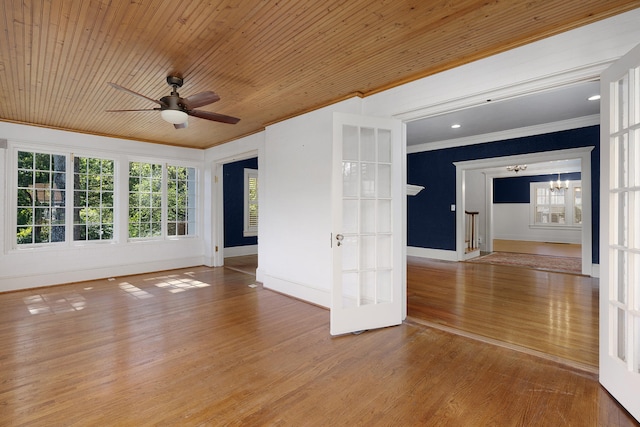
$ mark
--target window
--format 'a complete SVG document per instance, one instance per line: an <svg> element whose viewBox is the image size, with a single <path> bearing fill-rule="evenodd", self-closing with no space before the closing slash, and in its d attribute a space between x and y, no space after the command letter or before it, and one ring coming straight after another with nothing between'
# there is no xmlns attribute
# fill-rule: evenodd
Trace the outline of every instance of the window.
<svg viewBox="0 0 640 427"><path fill-rule="evenodd" d="M574 213L573 211L574 219L574 224L582 224L582 191L580 186L573 187L573 201Z"/></svg>
<svg viewBox="0 0 640 427"><path fill-rule="evenodd" d="M562 226L571 227L579 227L582 223L582 210L581 185L580 181L569 181L569 187L565 189L550 191L548 182L539 182L531 183L532 217L531 222L533 226L552 227Z"/></svg>
<svg viewBox="0 0 640 427"><path fill-rule="evenodd" d="M129 238L141 238L162 237L162 165L156 164L137 162L129 162Z"/></svg>
<svg viewBox="0 0 640 427"><path fill-rule="evenodd" d="M73 241L113 240L114 220L114 160L84 157L74 157L74 180Z"/></svg>
<svg viewBox="0 0 640 427"><path fill-rule="evenodd" d="M194 235L196 232L196 205L195 201L196 197L196 168L172 166L167 166L167 236L174 236Z"/></svg>
<svg viewBox="0 0 640 427"><path fill-rule="evenodd" d="M246 237L257 236L258 230L258 170L245 168L244 173L244 230L243 235Z"/></svg>
<svg viewBox="0 0 640 427"><path fill-rule="evenodd" d="M66 156L53 154L25 151L18 151L17 164L17 221L16 240L18 245L52 243L65 241L66 167Z"/></svg>

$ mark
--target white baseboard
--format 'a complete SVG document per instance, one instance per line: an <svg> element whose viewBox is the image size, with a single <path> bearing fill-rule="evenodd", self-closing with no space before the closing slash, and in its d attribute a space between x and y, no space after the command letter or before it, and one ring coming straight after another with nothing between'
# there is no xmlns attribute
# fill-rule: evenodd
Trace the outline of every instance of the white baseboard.
<svg viewBox="0 0 640 427"><path fill-rule="evenodd" d="M600 278L600 268L599 264L592 264L591 275L591 277L598 278Z"/></svg>
<svg viewBox="0 0 640 427"><path fill-rule="evenodd" d="M457 261L457 252L455 251L435 249L428 248L412 247L407 247L407 256L412 256L433 259L451 261Z"/></svg>
<svg viewBox="0 0 640 427"><path fill-rule="evenodd" d="M326 289L322 289L276 277L261 271L260 275L262 280L260 280L256 277L257 280L263 283L264 288L269 289L322 307L329 308L331 295L330 290Z"/></svg>
<svg viewBox="0 0 640 427"><path fill-rule="evenodd" d="M250 255L258 255L258 245L244 245L246 246L228 247L224 247L224 258L231 257Z"/></svg>
<svg viewBox="0 0 640 427"><path fill-rule="evenodd" d="M23 289L27 289L101 279L128 275L148 273L173 269L190 267L204 265L203 257L189 257L191 258L171 259L167 259L159 261L140 263L119 265L90 269L77 269L72 271L50 272L43 274L27 274L16 277L0 277L0 292L13 291Z"/></svg>

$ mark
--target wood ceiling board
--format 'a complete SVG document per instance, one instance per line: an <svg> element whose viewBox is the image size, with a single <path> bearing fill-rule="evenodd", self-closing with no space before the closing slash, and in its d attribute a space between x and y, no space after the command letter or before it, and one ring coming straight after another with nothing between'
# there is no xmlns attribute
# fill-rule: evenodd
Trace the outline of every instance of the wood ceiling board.
<svg viewBox="0 0 640 427"><path fill-rule="evenodd" d="M140 0L136 1L60 0L56 1L4 0L0 5L0 30L5 42L0 43L0 120L196 148L206 148L261 130L267 125L359 93L367 95L636 8L639 2L626 0L462 1L408 1L359 0L323 2L312 0L265 2ZM187 129L176 130L155 112L105 113L106 109L154 108L144 100L116 90L105 84L111 81L156 100L170 93L164 77L177 72L186 79L179 93L184 97L210 89L219 94L222 100L199 109L242 118L236 126L191 118Z"/></svg>

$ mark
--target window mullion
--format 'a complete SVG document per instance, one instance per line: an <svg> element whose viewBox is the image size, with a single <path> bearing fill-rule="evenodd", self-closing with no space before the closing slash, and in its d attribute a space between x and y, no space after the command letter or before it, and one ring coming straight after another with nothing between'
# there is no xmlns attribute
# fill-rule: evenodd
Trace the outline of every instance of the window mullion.
<svg viewBox="0 0 640 427"><path fill-rule="evenodd" d="M168 227L167 223L168 219L168 170L168 163L164 163L162 172L161 187L161 233L163 238L168 238Z"/></svg>
<svg viewBox="0 0 640 427"><path fill-rule="evenodd" d="M74 242L74 210L75 206L74 199L75 190L74 183L74 153L70 153L67 157L65 180L66 178L65 193L65 238L68 245L72 245Z"/></svg>

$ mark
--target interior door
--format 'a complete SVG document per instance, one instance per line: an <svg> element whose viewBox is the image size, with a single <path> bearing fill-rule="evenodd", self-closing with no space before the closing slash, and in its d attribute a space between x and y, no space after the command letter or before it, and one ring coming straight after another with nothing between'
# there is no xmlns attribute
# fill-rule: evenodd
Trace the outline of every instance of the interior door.
<svg viewBox="0 0 640 427"><path fill-rule="evenodd" d="M604 72L601 77L601 187L600 312L600 382L636 419L640 420L640 46L639 45Z"/></svg>
<svg viewBox="0 0 640 427"><path fill-rule="evenodd" d="M330 317L331 321L330 332L335 335L401 324L403 319L406 302L404 298L406 259L403 255L402 210L406 189L402 176L405 150L401 135L402 123L397 120L335 113L334 118L333 174L332 202L333 220L332 246L333 258L333 279Z"/></svg>

